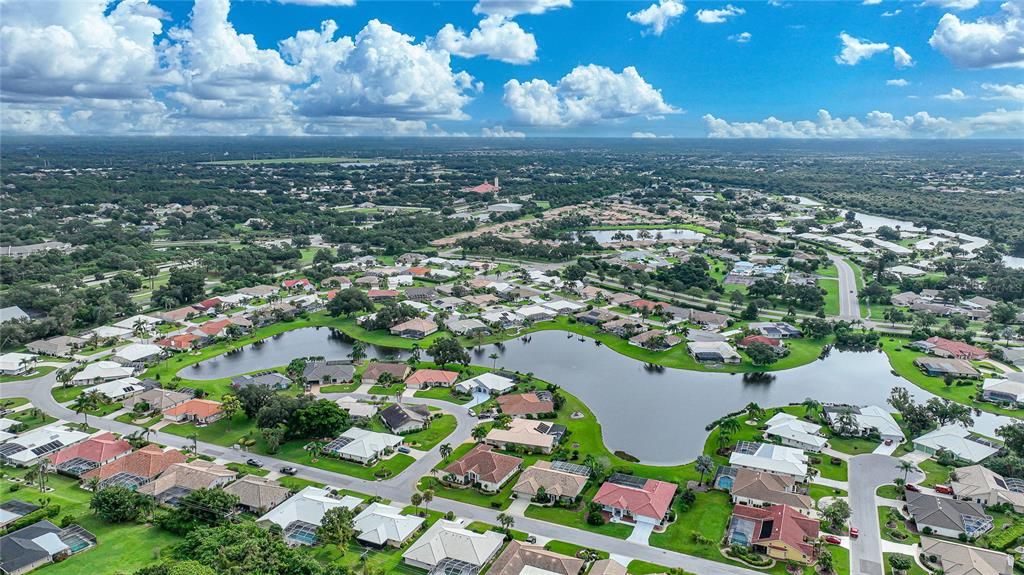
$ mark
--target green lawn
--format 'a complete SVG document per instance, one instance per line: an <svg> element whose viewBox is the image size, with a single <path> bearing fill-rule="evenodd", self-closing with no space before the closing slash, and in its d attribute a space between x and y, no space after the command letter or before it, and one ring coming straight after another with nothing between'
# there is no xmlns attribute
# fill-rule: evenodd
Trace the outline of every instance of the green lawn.
<svg viewBox="0 0 1024 575"><path fill-rule="evenodd" d="M360 385L357 381L350 384L339 384L323 386L319 388L321 393L350 393L355 391Z"/></svg>
<svg viewBox="0 0 1024 575"><path fill-rule="evenodd" d="M879 523L882 538L889 541L911 545L917 545L920 541L920 536L910 532L907 528L904 520L899 516L894 508L883 506L877 508ZM893 527L889 526L891 516Z"/></svg>
<svg viewBox="0 0 1024 575"><path fill-rule="evenodd" d="M92 575L112 575L132 572L156 561L163 552L181 539L155 526L130 523L124 524L110 524L92 514L88 507L91 494L77 487L77 480L53 474L48 477L48 485L55 490L44 495L53 503L61 506L60 517L71 515L76 517L76 522L97 537L97 546L59 563L49 565L36 572L48 575L78 575L84 573ZM16 499L36 503L42 494L29 486L12 493L8 488L12 483L0 479L0 502Z"/></svg>
<svg viewBox="0 0 1024 575"><path fill-rule="evenodd" d="M132 413L125 413L114 418L115 421L126 423L148 428L163 420L161 415L154 416L145 420L136 421Z"/></svg>
<svg viewBox="0 0 1024 575"><path fill-rule="evenodd" d="M829 444L834 450L851 455L856 455L870 453L879 445L879 442L857 437L852 437L848 438L844 437L833 436L829 438Z"/></svg>
<svg viewBox="0 0 1024 575"><path fill-rule="evenodd" d="M884 498L898 500L902 499L903 495L897 488L895 485L889 484L880 486L876 491L876 495Z"/></svg>
<svg viewBox="0 0 1024 575"><path fill-rule="evenodd" d="M442 387L433 387L425 390L419 390L414 393L415 397L447 401L457 404L464 404L469 402L473 398L467 395L454 393L450 388Z"/></svg>
<svg viewBox="0 0 1024 575"><path fill-rule="evenodd" d="M445 486L435 477L423 477L418 484L418 490L422 492L428 489L432 489L436 496L482 507L496 509L507 509L512 503L511 493L516 481L516 476L509 480L497 494L486 494L471 487L461 489ZM498 503L496 507L491 503Z"/></svg>
<svg viewBox="0 0 1024 575"><path fill-rule="evenodd" d="M240 463L233 462L227 464L226 467L234 471L238 472L240 477L246 475L254 475L262 477L268 475L269 470L265 468L262 468Z"/></svg>
<svg viewBox="0 0 1024 575"><path fill-rule="evenodd" d="M390 386L373 385L369 390L370 395L384 396L393 398L402 394L406 388L405 384L401 382Z"/></svg>
<svg viewBox="0 0 1024 575"><path fill-rule="evenodd" d="M919 484L923 486L930 487L939 484L947 484L950 471L954 468L940 465L935 460L928 459L919 463L918 466L926 475L926 479Z"/></svg>
<svg viewBox="0 0 1024 575"><path fill-rule="evenodd" d="M579 510L551 507L542 507L534 505L529 506L524 513L526 517L551 522L604 535L621 539L625 539L632 533L632 526L615 523L609 523L599 526L590 525L585 518L587 505L583 503Z"/></svg>
<svg viewBox="0 0 1024 575"><path fill-rule="evenodd" d="M817 281L818 286L827 292L824 295L824 313L829 316L837 316L840 312L838 279L827 279L819 278Z"/></svg>
<svg viewBox="0 0 1024 575"><path fill-rule="evenodd" d="M899 375L919 387L939 396L988 412L1017 417L1024 417L1024 410L1018 409L1007 409L988 402L976 401L977 389L974 383L964 386L955 385L947 386L942 378L927 376L913 363L916 358L925 357L925 354L905 347L909 340L898 338L884 337L880 341L894 371Z"/></svg>
<svg viewBox="0 0 1024 575"><path fill-rule="evenodd" d="M808 487L808 495L817 502L819 500L824 497L843 497L847 496L847 492L844 490L816 484L810 484Z"/></svg>
<svg viewBox="0 0 1024 575"><path fill-rule="evenodd" d="M284 476L277 479L280 484L296 492L300 491L306 487L311 486L321 488L325 487L325 484L318 482L297 477Z"/></svg>
<svg viewBox="0 0 1024 575"><path fill-rule="evenodd" d="M457 425L457 421L454 415L445 414L432 420L429 427L427 429L408 434L403 436L404 441L414 448L426 451L432 449L450 435L455 429Z"/></svg>
<svg viewBox="0 0 1024 575"><path fill-rule="evenodd" d="M25 425L27 430L33 429L54 423L57 419L46 414L41 410L34 408L28 408L5 416L6 418L15 420Z"/></svg>
<svg viewBox="0 0 1024 575"><path fill-rule="evenodd" d="M84 391L84 387L78 386L66 387L62 386L58 386L51 389L51 394L58 403L65 403L73 400Z"/></svg>
<svg viewBox="0 0 1024 575"><path fill-rule="evenodd" d="M14 409L29 403L29 399L22 397L3 397L0 401L0 407L7 409Z"/></svg>
<svg viewBox="0 0 1024 575"><path fill-rule="evenodd" d="M47 374L57 369L55 366L40 366L34 368L30 373L18 376L10 375L4 375L0 376L0 383L23 381L34 379Z"/></svg>
<svg viewBox="0 0 1024 575"><path fill-rule="evenodd" d="M910 556L903 555L911 560L911 568L906 573L906 575L930 575L929 572L920 567ZM902 554L890 553L883 553L883 560L885 572L886 575L893 575L893 571L888 558L893 555L900 555Z"/></svg>
<svg viewBox="0 0 1024 575"><path fill-rule="evenodd" d="M812 467L818 469L822 478L839 481L848 481L848 463L844 460L840 460L840 465L831 464L831 457L824 454L820 456L822 462Z"/></svg>

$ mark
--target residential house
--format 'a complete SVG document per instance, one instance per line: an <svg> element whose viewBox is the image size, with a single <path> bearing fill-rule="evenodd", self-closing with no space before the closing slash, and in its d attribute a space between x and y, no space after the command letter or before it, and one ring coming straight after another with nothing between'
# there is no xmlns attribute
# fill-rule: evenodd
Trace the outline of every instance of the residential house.
<svg viewBox="0 0 1024 575"><path fill-rule="evenodd" d="M0 308L0 324L1 324L11 321L26 321L30 319L30 316L18 306L9 306L7 307Z"/></svg>
<svg viewBox="0 0 1024 575"><path fill-rule="evenodd" d="M582 492L589 480L589 468L573 464L564 464L564 462L552 462L544 460L538 460L519 475L512 492L529 499L536 497L542 490L548 497L565 502L574 501Z"/></svg>
<svg viewBox="0 0 1024 575"><path fill-rule="evenodd" d="M614 473L599 489L592 501L601 506L604 511L610 514L612 520L653 525L663 525L665 521L677 488L677 484L651 479Z"/></svg>
<svg viewBox="0 0 1024 575"><path fill-rule="evenodd" d="M677 336L660 329L652 329L636 335L629 339L630 343L637 346L655 350L665 350L675 346L682 342L681 338Z"/></svg>
<svg viewBox="0 0 1024 575"><path fill-rule="evenodd" d="M510 449L510 446L518 446L549 454L560 441L566 430L564 426L559 424L553 424L538 420L516 418L511 421L507 429L496 427L492 428L487 434L484 441L501 449Z"/></svg>
<svg viewBox="0 0 1024 575"><path fill-rule="evenodd" d="M155 343L162 348L178 351L186 351L191 349L203 338L191 333L184 333L161 339Z"/></svg>
<svg viewBox="0 0 1024 575"><path fill-rule="evenodd" d="M400 436L372 431L355 427L351 427L329 443L323 449L324 453L328 453L340 458L357 462L363 464L369 464L377 460L383 455L390 453L401 444L403 440Z"/></svg>
<svg viewBox="0 0 1024 575"><path fill-rule="evenodd" d="M87 342L85 339L71 336L64 335L42 340L33 341L26 345L27 350L33 353L55 357L70 357L79 349L85 346Z"/></svg>
<svg viewBox="0 0 1024 575"><path fill-rule="evenodd" d="M822 411L830 428L837 431L841 431L841 423L847 413L852 421L852 428L842 432L863 436L877 436L882 440L890 440L899 443L906 439L899 425L887 410L878 406L825 405Z"/></svg>
<svg viewBox="0 0 1024 575"><path fill-rule="evenodd" d="M624 292L614 293L607 298L613 305L624 306L632 302L640 299L639 295Z"/></svg>
<svg viewBox="0 0 1024 575"><path fill-rule="evenodd" d="M627 575L627 568L616 560L612 559L601 559L594 562L588 574L589 575Z"/></svg>
<svg viewBox="0 0 1024 575"><path fill-rule="evenodd" d="M516 313L526 321L535 322L541 322L554 319L558 314L554 311L546 307L539 305L527 305L516 310Z"/></svg>
<svg viewBox="0 0 1024 575"><path fill-rule="evenodd" d="M486 372L473 378L456 383L454 388L461 393L488 393L492 395L497 395L505 393L515 387L515 382L511 379L492 372Z"/></svg>
<svg viewBox="0 0 1024 575"><path fill-rule="evenodd" d="M83 474L80 478L87 484L93 477L99 480L99 488L115 485L134 489L147 483L156 477L173 464L185 462L186 457L181 451L174 449L165 450L154 444L150 444L142 448Z"/></svg>
<svg viewBox="0 0 1024 575"><path fill-rule="evenodd" d="M437 521L402 554L403 560L406 565L434 573L472 573L477 572L493 559L504 544L504 535L495 531L488 531L481 534L464 528L463 523L441 519Z"/></svg>
<svg viewBox="0 0 1024 575"><path fill-rule="evenodd" d="M751 442L740 442L730 456L729 466L736 468L770 472L789 476L798 482L806 482L810 479L807 457L802 450L779 445Z"/></svg>
<svg viewBox="0 0 1024 575"><path fill-rule="evenodd" d="M103 360L88 364L80 371L74 374L70 380L71 384L77 386L102 383L102 382L115 380L133 376L136 371L134 368L116 363L111 361Z"/></svg>
<svg viewBox="0 0 1024 575"><path fill-rule="evenodd" d="M0 356L0 374L15 376L23 375L30 372L34 366L37 360L36 356L29 354L10 352Z"/></svg>
<svg viewBox="0 0 1024 575"><path fill-rule="evenodd" d="M446 329L456 335L463 336L473 336L479 334L485 335L490 333L488 326L480 320L475 318L462 318L460 319L449 319L445 324Z"/></svg>
<svg viewBox="0 0 1024 575"><path fill-rule="evenodd" d="M354 378L355 368L351 363L344 361L307 361L304 367L302 376L307 385L332 385L352 382Z"/></svg>
<svg viewBox="0 0 1024 575"><path fill-rule="evenodd" d="M139 404L145 404L147 412L161 412L187 401L193 397L189 394L177 391L157 388L153 388L142 392L129 398L123 402L124 407L134 410L135 406Z"/></svg>
<svg viewBox="0 0 1024 575"><path fill-rule="evenodd" d="M421 405L409 405L397 403L389 406L379 413L383 422L394 434L404 434L426 429L429 425L431 415L427 406Z"/></svg>
<svg viewBox="0 0 1024 575"><path fill-rule="evenodd" d="M426 520L421 517L403 514L400 508L378 502L374 502L369 505L354 518L353 525L356 535L356 539L363 543L378 548L391 547L398 548L403 546L421 527Z"/></svg>
<svg viewBox="0 0 1024 575"><path fill-rule="evenodd" d="M231 378L231 387L236 390L251 386L263 387L274 390L284 390L289 388L292 382L286 375L275 371L265 371L263 372L238 376Z"/></svg>
<svg viewBox="0 0 1024 575"><path fill-rule="evenodd" d="M353 510L364 500L352 496L334 497L329 489L311 486L307 486L303 489L258 519L257 523L264 525L271 523L279 525L283 530L284 540L293 545L312 545L316 543L316 528L320 526L324 515L331 509L342 507Z"/></svg>
<svg viewBox="0 0 1024 575"><path fill-rule="evenodd" d="M412 318L390 328L390 333L404 338L421 339L430 335L438 331L438 327L433 321L423 318Z"/></svg>
<svg viewBox="0 0 1024 575"><path fill-rule="evenodd" d="M1010 504L1018 514L1024 510L1024 480L1016 478L1005 478L1001 475L980 465L973 465L959 468L951 474L952 478L950 484L955 496L960 499L970 500L987 507L997 505Z"/></svg>
<svg viewBox="0 0 1024 575"><path fill-rule="evenodd" d="M213 298L209 298L193 305L195 309L205 314L205 313L216 312L222 308L226 308L227 307L224 301L214 296Z"/></svg>
<svg viewBox="0 0 1024 575"><path fill-rule="evenodd" d="M168 323L178 323L183 322L190 318L200 314L193 306L186 306L173 310L165 311L158 314L159 318Z"/></svg>
<svg viewBox="0 0 1024 575"><path fill-rule="evenodd" d="M435 369L420 369L408 376L405 380L406 387L410 389L425 389L433 387L451 387L457 380L459 376L459 372Z"/></svg>
<svg viewBox="0 0 1024 575"><path fill-rule="evenodd" d="M782 445L793 447L807 451L819 452L827 446L827 439L820 434L820 426L784 412L779 412L770 418L765 424L768 428L764 431L766 437L778 439Z"/></svg>
<svg viewBox="0 0 1024 575"><path fill-rule="evenodd" d="M31 430L7 441L0 446L0 463L21 467L29 467L36 464L58 451L87 439L89 434L59 425L53 425Z"/></svg>
<svg viewBox="0 0 1024 575"><path fill-rule="evenodd" d="M464 296L463 299L468 303L480 307L485 307L499 304L502 300L493 294L486 293L484 294L476 294Z"/></svg>
<svg viewBox="0 0 1024 575"><path fill-rule="evenodd" d="M599 325L605 322L615 320L620 316L603 308L594 308L594 309L578 312L575 316L578 321L593 325Z"/></svg>
<svg viewBox="0 0 1024 575"><path fill-rule="evenodd" d="M488 571L488 575L529 575L533 574L548 575L579 575L586 562L582 559L563 555L547 550L543 546L528 544L513 540L495 560Z"/></svg>
<svg viewBox="0 0 1024 575"><path fill-rule="evenodd" d="M83 393L95 393L108 399L113 402L121 402L130 397L146 390L146 387L141 384L141 380L134 377L121 378L122 379L105 382L95 386L86 389Z"/></svg>
<svg viewBox="0 0 1024 575"><path fill-rule="evenodd" d="M321 280L321 286L325 288L329 287L346 288L352 286L352 282L347 276L331 276Z"/></svg>
<svg viewBox="0 0 1024 575"><path fill-rule="evenodd" d="M73 477L79 477L87 472L128 454L132 451L132 445L127 441L119 438L108 431L64 448L50 456L50 463L59 473Z"/></svg>
<svg viewBox="0 0 1024 575"><path fill-rule="evenodd" d="M22 575L50 563L64 560L73 554L90 548L96 545L96 537L75 524L62 529L46 519L0 537L0 573L7 575Z"/></svg>
<svg viewBox="0 0 1024 575"><path fill-rule="evenodd" d="M364 403L350 396L344 396L336 401L340 408L346 411L351 419L358 420L368 421L374 417L378 412L378 408L374 405L370 403Z"/></svg>
<svg viewBox="0 0 1024 575"><path fill-rule="evenodd" d="M812 564L815 560L815 543L819 536L819 522L785 505L774 505L766 508L735 505L729 523L726 539L731 544L751 547L756 551L779 561L794 561L805 564Z"/></svg>
<svg viewBox="0 0 1024 575"><path fill-rule="evenodd" d="M691 341L686 344L689 352L697 361L704 362L734 364L741 363L741 357L727 342L713 341Z"/></svg>
<svg viewBox="0 0 1024 575"><path fill-rule="evenodd" d="M193 491L225 486L236 478L236 472L222 465L200 459L189 462L176 463L167 468L158 478L138 488L138 492L155 498L160 504L172 506L176 506L179 501Z"/></svg>
<svg viewBox="0 0 1024 575"><path fill-rule="evenodd" d="M405 380L411 372L412 368L406 364L396 363L370 362L364 371L361 378L362 383L376 385L385 373L390 375L393 382L401 382Z"/></svg>
<svg viewBox="0 0 1024 575"><path fill-rule="evenodd" d="M238 293L253 297L254 298L265 298L276 293L280 290L277 286L267 285L259 285L251 287L239 288Z"/></svg>
<svg viewBox="0 0 1024 575"><path fill-rule="evenodd" d="M537 416L556 412L552 394L547 391L536 391L519 394L511 394L499 396L497 400L502 413L514 417Z"/></svg>
<svg viewBox="0 0 1024 575"><path fill-rule="evenodd" d="M256 514L264 514L281 504L291 496L291 490L274 480L254 475L246 475L223 488L225 492L239 498L239 506L242 510Z"/></svg>
<svg viewBox="0 0 1024 575"><path fill-rule="evenodd" d="M220 403L215 401L203 399L192 398L182 403L163 411L164 418L174 422L183 423L209 424L219 420L224 414Z"/></svg>
<svg viewBox="0 0 1024 575"><path fill-rule="evenodd" d="M496 492L519 471L522 462L520 458L493 452L490 445L478 444L458 460L444 468L445 480L464 485L475 486L486 492Z"/></svg>
<svg viewBox="0 0 1024 575"><path fill-rule="evenodd" d="M374 302L389 301L397 299L402 294L398 290L390 289L370 289L367 293L368 297Z"/></svg>
<svg viewBox="0 0 1024 575"><path fill-rule="evenodd" d="M986 514L983 506L975 502L936 496L920 492L907 491L905 495L908 510L919 531L925 532L925 529L930 529L930 534L957 539L962 533L969 539L973 539L991 530L993 526L993 517Z"/></svg>
<svg viewBox="0 0 1024 575"><path fill-rule="evenodd" d="M406 289L404 293L407 300L419 302L428 302L437 298L437 293L433 288L427 287L413 287Z"/></svg>
<svg viewBox="0 0 1024 575"><path fill-rule="evenodd" d="M997 453L999 449L999 445L975 434L962 426L950 424L941 427L914 439L914 449L934 457L941 450L947 451L954 455L958 461L970 463L977 463Z"/></svg>
<svg viewBox="0 0 1024 575"><path fill-rule="evenodd" d="M565 315L577 312L585 308L586 307L578 302L560 299L544 302L540 305L554 312L559 315Z"/></svg>
<svg viewBox="0 0 1024 575"><path fill-rule="evenodd" d="M608 321L601 324L602 331L614 334L620 337L630 337L641 330L645 329L644 325L636 319L628 318L622 318Z"/></svg>
<svg viewBox="0 0 1024 575"><path fill-rule="evenodd" d="M925 536L920 540L920 555L927 558L931 562L933 557L944 575L1012 575L1014 571L1014 560L1012 556L1001 552L933 538Z"/></svg>
<svg viewBox="0 0 1024 575"><path fill-rule="evenodd" d="M911 345L933 355L940 357L968 360L980 360L988 357L988 352L981 348L959 341L951 340L936 336L934 336L922 341L915 342Z"/></svg>
<svg viewBox="0 0 1024 575"><path fill-rule="evenodd" d="M786 322L756 322L750 324L750 328L756 331L761 335L774 339L784 339L799 338L803 335L801 330Z"/></svg>
<svg viewBox="0 0 1024 575"><path fill-rule="evenodd" d="M42 507L16 499L11 499L0 504L0 529L4 529L12 523L33 512Z"/></svg>
<svg viewBox="0 0 1024 575"><path fill-rule="evenodd" d="M729 490L732 503L756 507L769 507L775 505L785 505L810 516L814 513L815 503L811 497L797 492L794 476L744 469L737 469L732 479Z"/></svg>
<svg viewBox="0 0 1024 575"><path fill-rule="evenodd" d="M281 288L291 291L315 291L315 287L307 278L300 278L298 279L286 279L281 282Z"/></svg>
<svg viewBox="0 0 1024 575"><path fill-rule="evenodd" d="M1005 374L1005 379L999 379L987 378L983 381L982 388L983 399L987 401L1017 404L1024 403L1024 375L1019 372L1013 372Z"/></svg>

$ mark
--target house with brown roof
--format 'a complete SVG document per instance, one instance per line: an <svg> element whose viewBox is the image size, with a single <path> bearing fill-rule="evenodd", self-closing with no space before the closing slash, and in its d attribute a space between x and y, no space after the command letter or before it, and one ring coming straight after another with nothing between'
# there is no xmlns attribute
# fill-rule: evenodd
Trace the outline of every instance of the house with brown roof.
<svg viewBox="0 0 1024 575"><path fill-rule="evenodd" d="M367 293L368 297L373 301L379 302L380 301L387 301L397 299L401 293L397 290L385 289L370 289Z"/></svg>
<svg viewBox="0 0 1024 575"><path fill-rule="evenodd" d="M511 575L532 574L555 575L578 575L585 564L584 560L552 552L541 546L528 544L513 540L494 561L488 571L489 575Z"/></svg>
<svg viewBox="0 0 1024 575"><path fill-rule="evenodd" d="M148 406L146 411L150 413L161 412L187 401L193 397L189 394L173 390L157 388L151 388L141 393L128 398L123 403L124 407L134 409L136 405L141 404Z"/></svg>
<svg viewBox="0 0 1024 575"><path fill-rule="evenodd" d="M728 543L750 547L755 551L781 561L794 561L805 564L812 564L816 558L814 544L819 535L819 522L785 505L775 505L765 508L736 505L731 516L726 536Z"/></svg>
<svg viewBox="0 0 1024 575"><path fill-rule="evenodd" d="M652 329L633 336L628 340L631 344L648 349L659 350L666 350L682 342L681 338L677 336L660 329Z"/></svg>
<svg viewBox="0 0 1024 575"><path fill-rule="evenodd" d="M156 343L160 347L177 351L184 351L192 349L201 338L193 333L184 333L157 340Z"/></svg>
<svg viewBox="0 0 1024 575"><path fill-rule="evenodd" d="M256 514L262 515L281 504L291 496L291 490L274 480L254 475L247 475L224 487L224 491L239 498L239 507L246 511Z"/></svg>
<svg viewBox="0 0 1024 575"><path fill-rule="evenodd" d="M523 460L516 457L493 452L490 445L478 444L458 460L444 468L446 481L463 485L474 486L488 492L497 492L519 470Z"/></svg>
<svg viewBox="0 0 1024 575"><path fill-rule="evenodd" d="M433 387L451 387L458 379L460 373L452 371L435 369L421 369L408 376L405 380L406 388L415 389L425 389Z"/></svg>
<svg viewBox="0 0 1024 575"><path fill-rule="evenodd" d="M565 502L574 501L582 492L589 480L589 476L569 471L572 467L554 469L551 461L540 460L524 470L520 475L512 491L522 497L533 499L542 491L548 497Z"/></svg>
<svg viewBox="0 0 1024 575"><path fill-rule="evenodd" d="M49 456L51 465L55 467L60 473L74 477L79 477L86 472L108 463L131 452L132 448L129 442L119 438L110 432L106 432L69 446Z"/></svg>
<svg viewBox="0 0 1024 575"><path fill-rule="evenodd" d="M518 418L511 421L506 429L494 427L486 435L485 442L502 449L509 449L513 446L525 447L535 452L551 453L565 432L565 427L559 424L553 424L544 421Z"/></svg>
<svg viewBox="0 0 1024 575"><path fill-rule="evenodd" d="M499 396L497 400L502 413L514 417L536 416L544 414L554 413L555 407L552 394L546 391L539 391L519 394L511 394Z"/></svg>
<svg viewBox="0 0 1024 575"><path fill-rule="evenodd" d="M920 545L921 555L928 559L930 568L939 567L944 575L1011 575L1014 571L1014 560L1012 556L1001 552L928 537L921 537Z"/></svg>
<svg viewBox="0 0 1024 575"><path fill-rule="evenodd" d="M173 449L165 451L155 444L151 444L83 474L81 478L85 483L95 477L100 480L100 489L109 485L118 485L132 487L137 487L149 482L173 464L186 462L185 454Z"/></svg>
<svg viewBox="0 0 1024 575"><path fill-rule="evenodd" d="M175 422L184 423L190 422L200 424L208 424L218 420L224 415L220 403L212 400L199 399L193 398L163 411L164 418Z"/></svg>
<svg viewBox="0 0 1024 575"><path fill-rule="evenodd" d="M911 346L915 347L933 355L940 357L953 358L965 360L979 360L984 359L989 356L987 350L959 341L951 340L937 336L933 336L923 341L914 342Z"/></svg>
<svg viewBox="0 0 1024 575"><path fill-rule="evenodd" d="M813 515L814 500L806 495L797 493L795 479L791 476L739 468L733 478L730 492L732 503L758 507L763 507L780 504L789 506L806 515Z"/></svg>
<svg viewBox="0 0 1024 575"><path fill-rule="evenodd" d="M222 465L200 459L189 462L176 463L167 468L158 478L138 488L138 492L153 497L161 504L175 506L179 500L194 491L201 489L210 489L226 485L237 477L236 472Z"/></svg>
<svg viewBox="0 0 1024 575"><path fill-rule="evenodd" d="M400 323L390 328L390 333L404 338L417 339L421 339L438 331L438 327L433 321L423 318L416 317Z"/></svg>
<svg viewBox="0 0 1024 575"><path fill-rule="evenodd" d="M163 312L157 315L159 318L170 323L178 323L198 314L199 312L191 306L186 306L178 309Z"/></svg>
<svg viewBox="0 0 1024 575"><path fill-rule="evenodd" d="M407 378L411 371L411 367L403 363L395 363L371 362L364 371L361 378L361 382L376 385L383 374L390 374L394 382L402 382Z"/></svg>

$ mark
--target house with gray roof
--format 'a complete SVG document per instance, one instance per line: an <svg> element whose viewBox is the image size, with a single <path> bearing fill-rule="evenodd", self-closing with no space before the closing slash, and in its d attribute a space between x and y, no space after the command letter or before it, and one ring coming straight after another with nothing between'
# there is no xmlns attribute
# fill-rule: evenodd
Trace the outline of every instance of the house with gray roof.
<svg viewBox="0 0 1024 575"><path fill-rule="evenodd" d="M987 514L982 506L975 502L944 497L907 490L906 495L907 508L919 531L930 530L930 534L957 539L962 533L972 540L993 528L993 517Z"/></svg>
<svg viewBox="0 0 1024 575"><path fill-rule="evenodd" d="M355 368L351 363L344 361L309 361L305 365L303 372L303 379L308 385L319 384L337 384L350 382L354 379Z"/></svg>
<svg viewBox="0 0 1024 575"><path fill-rule="evenodd" d="M75 524L63 529L49 521L43 520L6 535L0 538L0 572L6 575L22 575L52 562L61 560L73 554L96 545L96 537Z"/></svg>
<svg viewBox="0 0 1024 575"><path fill-rule="evenodd" d="M266 371L253 374L244 375L233 377L231 383L232 388L239 390L245 387L254 386L268 388L274 390L284 390L291 386L291 380L283 374L275 371Z"/></svg>

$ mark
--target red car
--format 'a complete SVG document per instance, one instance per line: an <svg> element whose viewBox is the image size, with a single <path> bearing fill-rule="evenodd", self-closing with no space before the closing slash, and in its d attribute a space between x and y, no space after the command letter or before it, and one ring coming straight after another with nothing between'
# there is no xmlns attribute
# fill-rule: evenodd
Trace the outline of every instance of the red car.
<svg viewBox="0 0 1024 575"><path fill-rule="evenodd" d="M904 488L908 491L915 492L920 492L920 488L917 485L913 484L906 484Z"/></svg>
<svg viewBox="0 0 1024 575"><path fill-rule="evenodd" d="M953 491L951 487L946 485L935 485L934 490L938 493L952 495Z"/></svg>
<svg viewBox="0 0 1024 575"><path fill-rule="evenodd" d="M858 538L859 534L859 530L855 527L851 527L850 530L850 536L853 540L854 539Z"/></svg>
<svg viewBox="0 0 1024 575"><path fill-rule="evenodd" d="M837 536L833 535L825 535L823 538L826 543L837 545L841 543L841 539Z"/></svg>

